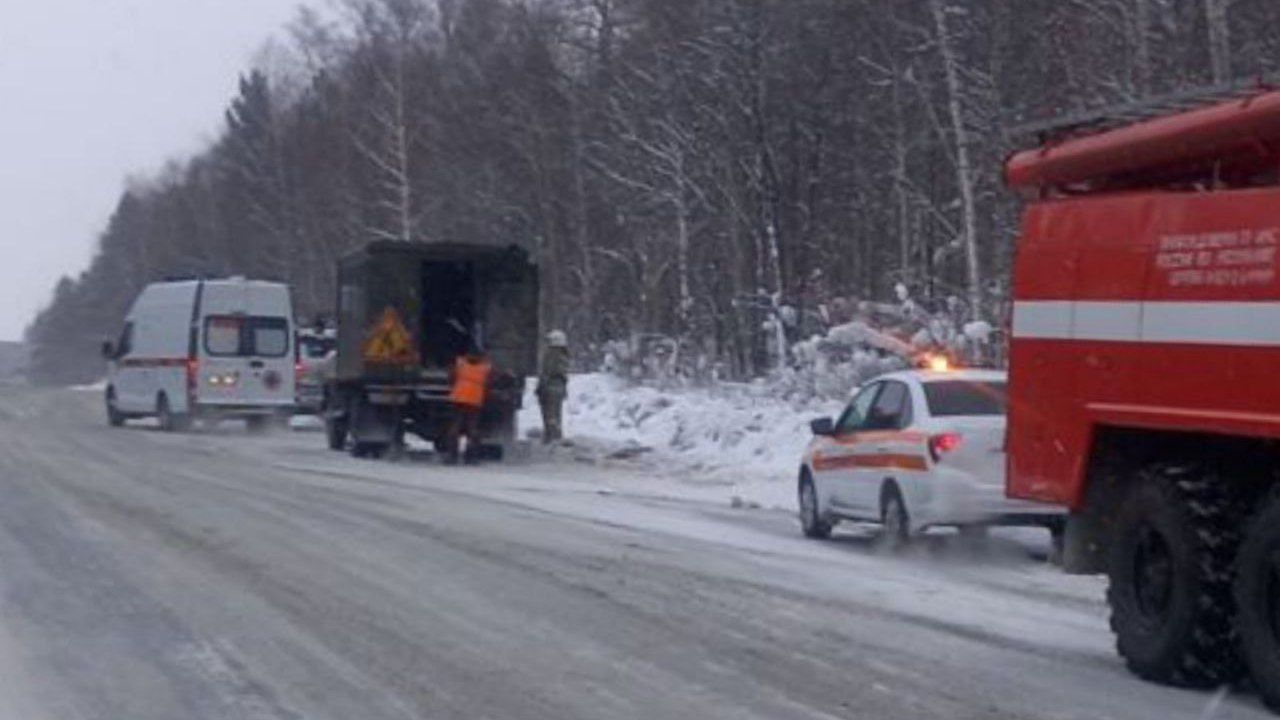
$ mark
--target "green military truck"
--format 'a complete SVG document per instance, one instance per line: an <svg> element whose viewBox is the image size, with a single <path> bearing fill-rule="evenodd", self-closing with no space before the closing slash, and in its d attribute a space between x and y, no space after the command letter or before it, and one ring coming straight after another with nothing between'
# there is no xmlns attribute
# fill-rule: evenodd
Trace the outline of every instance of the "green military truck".
<svg viewBox="0 0 1280 720"><path fill-rule="evenodd" d="M379 457L410 432L444 450L451 415L450 372L456 359L475 343L488 354L493 367L487 400L480 419L480 432L490 447L514 441L516 414L521 404L525 378L536 372L538 340L538 274L527 252L516 246L437 243L374 242L342 258L338 264L337 347L325 385L323 412L330 449L349 449L356 457Z"/></svg>

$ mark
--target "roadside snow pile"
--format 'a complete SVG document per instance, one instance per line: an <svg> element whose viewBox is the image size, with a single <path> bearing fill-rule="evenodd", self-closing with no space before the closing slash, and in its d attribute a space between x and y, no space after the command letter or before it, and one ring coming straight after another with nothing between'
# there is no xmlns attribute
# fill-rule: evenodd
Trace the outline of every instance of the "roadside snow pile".
<svg viewBox="0 0 1280 720"><path fill-rule="evenodd" d="M720 384L708 389L664 389L632 384L608 374L573 375L565 411L566 435L571 438L573 455L583 461L625 464L691 484L722 489L717 495L726 502L786 508L794 508L794 480L800 457L810 437L808 422L816 416L837 414L839 402L809 402L781 400L763 385ZM541 428L536 401L530 397L520 423L525 430Z"/></svg>

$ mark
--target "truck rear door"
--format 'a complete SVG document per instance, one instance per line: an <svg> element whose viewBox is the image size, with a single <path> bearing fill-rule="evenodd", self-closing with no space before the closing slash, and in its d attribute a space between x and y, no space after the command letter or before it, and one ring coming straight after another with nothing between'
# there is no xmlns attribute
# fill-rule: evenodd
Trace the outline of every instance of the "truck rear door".
<svg viewBox="0 0 1280 720"><path fill-rule="evenodd" d="M482 281L486 298L484 318L485 340L495 367L500 370L511 373L519 379L536 371L539 341L538 310L539 285L536 267L527 263L515 261L491 267L483 276Z"/></svg>

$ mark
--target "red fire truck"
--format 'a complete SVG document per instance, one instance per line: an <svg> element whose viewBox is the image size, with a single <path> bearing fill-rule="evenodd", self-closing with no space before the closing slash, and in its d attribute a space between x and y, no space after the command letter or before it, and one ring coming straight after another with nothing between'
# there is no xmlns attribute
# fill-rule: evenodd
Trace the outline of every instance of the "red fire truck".
<svg viewBox="0 0 1280 720"><path fill-rule="evenodd" d="M1011 344L1008 495L1065 505L1071 510L1063 557L1068 570L1109 574L1108 600L1119 652L1134 672L1149 680L1199 687L1227 684L1250 672L1268 704L1280 708L1280 337L1280 92L1258 89L1214 98L1176 97L1156 112L1137 106L1036 127L1040 146L1013 155L1004 166L1006 183L1028 199L1017 248Z"/></svg>

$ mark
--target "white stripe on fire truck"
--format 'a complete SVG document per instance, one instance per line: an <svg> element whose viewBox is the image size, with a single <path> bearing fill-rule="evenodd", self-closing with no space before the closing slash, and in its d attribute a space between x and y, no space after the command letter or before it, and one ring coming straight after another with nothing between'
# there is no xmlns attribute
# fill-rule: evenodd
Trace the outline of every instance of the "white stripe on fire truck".
<svg viewBox="0 0 1280 720"><path fill-rule="evenodd" d="M1013 337L1020 338L1182 344L1209 344L1259 346L1280 346L1280 302L1085 301L1018 301L1014 302Z"/></svg>

